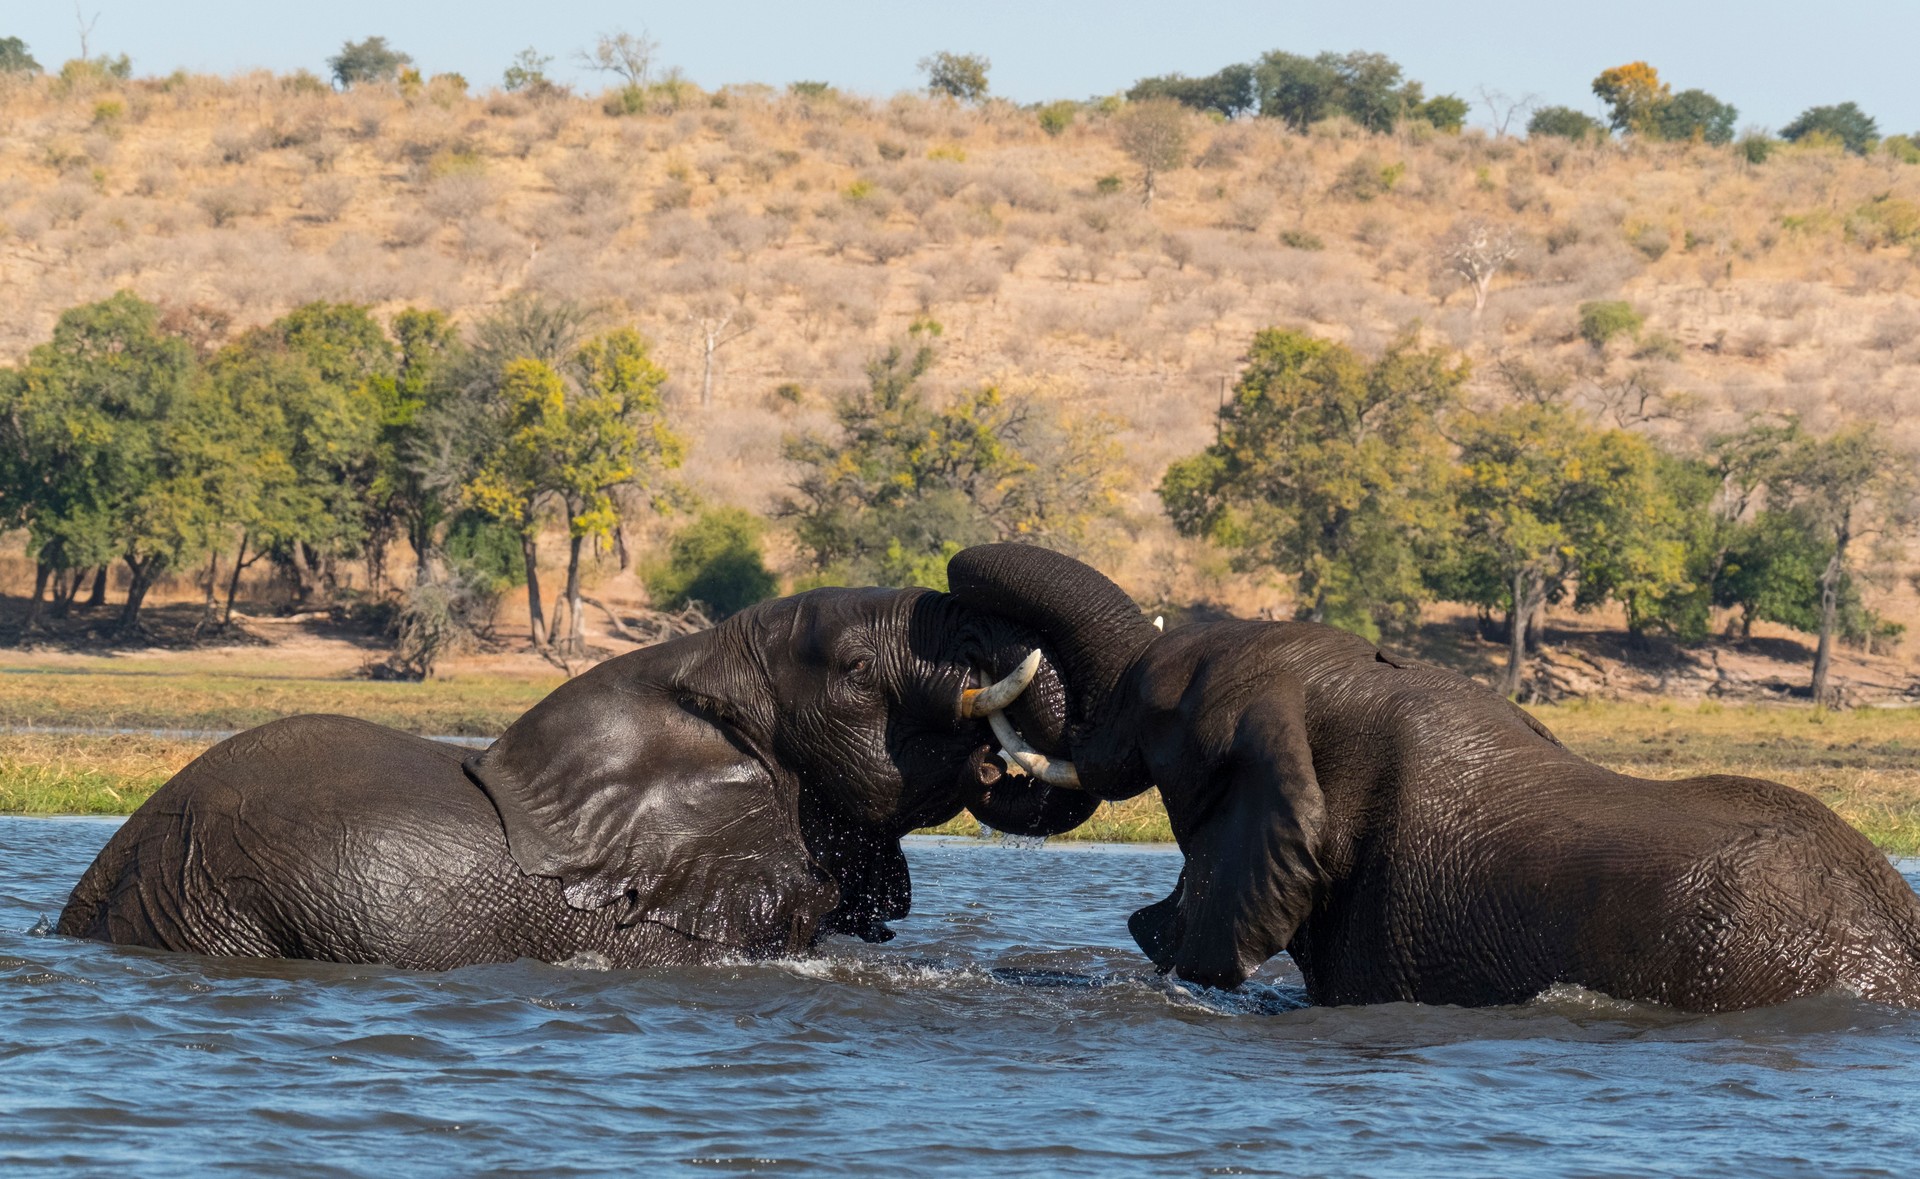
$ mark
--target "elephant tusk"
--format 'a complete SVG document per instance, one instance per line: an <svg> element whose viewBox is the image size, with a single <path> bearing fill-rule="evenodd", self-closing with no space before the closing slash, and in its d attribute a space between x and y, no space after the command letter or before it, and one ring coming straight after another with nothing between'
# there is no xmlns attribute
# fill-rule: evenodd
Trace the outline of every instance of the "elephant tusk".
<svg viewBox="0 0 1920 1179"><path fill-rule="evenodd" d="M1007 676L986 688L969 688L962 692L959 705L959 715L964 718L978 718L996 714L1015 701L1031 682L1037 671L1041 654L1036 648Z"/></svg>
<svg viewBox="0 0 1920 1179"><path fill-rule="evenodd" d="M1032 777L1046 784L1076 790L1082 789L1076 767L1069 761L1056 761L1028 746L1003 713L996 711L988 715L989 723L1002 746L1004 755L1016 763Z"/></svg>
<svg viewBox="0 0 1920 1179"><path fill-rule="evenodd" d="M1153 620L1152 625L1159 631L1164 632L1164 616L1156 616Z"/></svg>

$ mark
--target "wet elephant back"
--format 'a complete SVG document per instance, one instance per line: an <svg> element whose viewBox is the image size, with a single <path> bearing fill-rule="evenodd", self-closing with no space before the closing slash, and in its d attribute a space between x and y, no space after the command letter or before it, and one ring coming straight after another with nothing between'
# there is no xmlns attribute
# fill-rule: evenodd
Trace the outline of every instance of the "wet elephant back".
<svg viewBox="0 0 1920 1179"><path fill-rule="evenodd" d="M527 956L557 962L589 949L620 965L700 956L678 934L650 926L621 930L611 909L587 912L567 907L556 880L523 874L508 857L502 828L489 800L465 775L457 748L343 717L309 716L274 722L225 741L184 769L128 821L82 880L62 917L61 931L114 942L214 954L373 962L432 969Z"/></svg>

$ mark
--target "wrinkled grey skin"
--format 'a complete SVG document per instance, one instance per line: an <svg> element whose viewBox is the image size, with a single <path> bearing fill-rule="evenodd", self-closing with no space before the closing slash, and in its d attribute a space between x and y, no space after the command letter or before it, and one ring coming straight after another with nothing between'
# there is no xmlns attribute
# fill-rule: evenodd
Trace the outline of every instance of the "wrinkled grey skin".
<svg viewBox="0 0 1920 1179"><path fill-rule="evenodd" d="M1029 631L926 590L820 590L750 608L710 631L613 658L558 688L479 755L340 716L304 716L271 723L224 741L181 771L129 819L78 883L58 924L62 934L203 954L380 962L431 969L525 957L557 962L590 952L617 966L685 964L804 951L828 931L884 941L911 901L900 836L972 807L983 822L1005 830L1045 835L1081 823L1098 803L1084 796L1000 790L983 721L959 719L956 704L976 669L1004 675L1035 645ZM1032 696L1009 711L1046 734L1063 690L1044 661Z"/></svg>
<svg viewBox="0 0 1920 1179"><path fill-rule="evenodd" d="M1134 914L1129 927L1154 963L1196 983L1231 988L1283 949L1297 961L1314 1002L1340 1004L1398 1001L1476 1005L1522 1002L1554 984L1576 984L1614 996L1704 1012L1753 1007L1838 988L1901 1006L1920 1006L1920 901L1880 851L1818 801L1770 781L1720 775L1657 782L1616 774L1569 753L1543 726L1494 692L1448 670L1392 658L1347 632L1308 623L1218 622L1157 634L1122 592L1094 570L1046 550L989 545L959 553L948 568L955 597L1030 625L1043 636L1076 702L1066 737L1083 784L1101 798L1126 798L1158 784L1186 863L1171 896Z"/></svg>

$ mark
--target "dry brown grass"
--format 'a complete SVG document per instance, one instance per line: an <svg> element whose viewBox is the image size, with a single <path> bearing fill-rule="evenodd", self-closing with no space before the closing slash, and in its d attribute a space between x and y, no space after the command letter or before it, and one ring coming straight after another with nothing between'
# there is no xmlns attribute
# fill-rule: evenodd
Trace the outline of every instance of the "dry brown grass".
<svg viewBox="0 0 1920 1179"><path fill-rule="evenodd" d="M1266 122L1195 126L1194 166L1166 174L1150 211L1126 187L1132 171L1097 110L1050 140L1029 113L998 102L974 109L923 99L802 98L741 86L639 117L609 117L596 98L535 103L514 95L461 96L448 89L301 94L260 73L70 88L48 78L0 88L0 356L17 356L45 337L60 309L128 286L154 300L231 312L234 331L314 298L436 305L467 316L520 287L596 302L658 339L695 444L688 477L706 495L763 511L790 476L776 456L784 432L822 420L821 393L845 387L876 343L925 315L946 325L938 385L1020 377L1124 421L1136 516L1107 559L1129 586L1146 586L1171 542L1149 490L1168 460L1208 442L1219 391L1252 330L1278 322L1376 347L1413 322L1474 355L1487 385L1501 353L1571 374L1577 395L1592 397L1644 358L1595 356L1571 329L1580 300L1627 297L1666 340L1652 374L1702 407L1684 430L1703 436L1759 409L1796 409L1817 424L1866 415L1911 438L1920 381L1920 291L1911 250L1864 233L1854 212L1880 196L1920 201L1920 168L1795 147L1754 168L1723 148L1652 144L1592 146L1417 134L1373 138L1336 119L1303 136ZM1434 243L1465 215L1514 226L1527 246L1477 322L1466 296L1435 270ZM756 327L720 353L715 407L701 414L689 301L718 287L745 298ZM1240 581L1239 606L1271 605L1273 592ZM811 392L798 406L767 394L788 381ZM108 98L124 115L96 118Z"/></svg>

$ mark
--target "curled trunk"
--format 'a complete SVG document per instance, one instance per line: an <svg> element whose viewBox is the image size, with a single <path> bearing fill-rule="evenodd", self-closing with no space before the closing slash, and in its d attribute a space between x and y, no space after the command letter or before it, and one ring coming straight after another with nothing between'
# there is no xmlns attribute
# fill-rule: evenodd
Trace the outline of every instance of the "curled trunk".
<svg viewBox="0 0 1920 1179"><path fill-rule="evenodd" d="M1036 631L1067 685L1068 724L1078 727L1095 723L1106 715L1112 695L1125 671L1159 633L1128 595L1097 570L1063 554L1035 546L1016 544L994 544L971 547L956 555L948 565L950 592L962 604L1010 618Z"/></svg>

